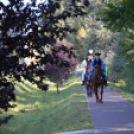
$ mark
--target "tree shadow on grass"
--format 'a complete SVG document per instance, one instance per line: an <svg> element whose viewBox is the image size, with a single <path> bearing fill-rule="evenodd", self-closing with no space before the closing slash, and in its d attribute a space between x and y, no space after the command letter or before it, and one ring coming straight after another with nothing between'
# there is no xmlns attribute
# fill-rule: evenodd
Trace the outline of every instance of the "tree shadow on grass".
<svg viewBox="0 0 134 134"><path fill-rule="evenodd" d="M123 89L120 87L116 85L114 85L118 83L114 83L110 82L111 83L108 83L110 89L114 90L115 91L120 95L121 95L125 98L130 102L133 104L134 104L134 92L130 89Z"/></svg>
<svg viewBox="0 0 134 134"><path fill-rule="evenodd" d="M72 81L71 81L65 85L64 86L64 87L59 89L61 94L57 95L56 87L55 86L55 90L51 90L50 92L49 89L46 93L40 90L41 89L36 90L32 86L32 85L29 84L31 83L25 83L25 85L19 84L17 84L15 88L16 90L16 94L18 98L17 103L18 101L19 105L24 105L25 103L25 105L29 104L33 105L38 101L42 103L42 102L46 103L47 102L49 103L51 101L57 101L57 102L65 99L65 101L66 101L70 100L66 98L70 98L70 95L71 97L73 93L78 94L75 91L75 89L79 87L80 86L81 86L80 84L75 81L76 82ZM58 97L59 99L59 100L57 99ZM74 73L73 76L74 78ZM78 96L80 97L79 94ZM33 88L33 90L31 89ZM67 94L69 95L66 95Z"/></svg>
<svg viewBox="0 0 134 134"><path fill-rule="evenodd" d="M81 101L81 97L84 96L83 98L85 98L85 96L77 89L81 87L81 85L75 81L70 81L65 87L64 85L64 90L61 90L59 95L57 95L57 91L50 91L46 92L46 93L40 90L32 90L32 85L29 85L27 84L24 86L20 84L19 87L23 91L25 91L25 93L21 93L18 91L16 92L17 96L21 97L25 99L24 101L20 100L18 101L18 105L22 106L22 110L23 109L26 111L24 112L18 111L16 115L14 120L8 124L10 126L3 127L0 131L0 132L3 131L3 133L6 129L6 133L15 134L20 133L18 134L22 134L28 131L29 131L29 127L26 126L32 125L33 122L36 122L36 119L30 119L31 114L33 118L37 118L39 120L37 121L48 123L44 121L47 120L48 120L49 123L51 118L52 122L56 121L61 119L61 114L63 114L68 120L68 116L69 114L71 119L72 118L76 117L76 121L79 115L81 114L75 114L78 112L82 110L85 111L87 111L87 104L86 100L82 101L84 100ZM18 125L21 121L21 125L17 127L16 124L17 123ZM27 107L30 103L32 107ZM14 128L11 132L10 128ZM28 124L29 122L29 125L25 125L26 123ZM44 97L44 102L43 99L43 95ZM70 112L72 112L71 116L70 113ZM16 86L16 90L18 90L17 88ZM27 89L24 88L26 87Z"/></svg>
<svg viewBox="0 0 134 134"><path fill-rule="evenodd" d="M111 83L108 83L111 88L114 88L112 89L119 91L117 90L121 90L121 91L130 93L134 95L134 91L129 88L127 89L125 88L129 85L127 83L126 86L120 86L119 84L122 82L115 83L109 82ZM118 85L116 85L117 83Z"/></svg>

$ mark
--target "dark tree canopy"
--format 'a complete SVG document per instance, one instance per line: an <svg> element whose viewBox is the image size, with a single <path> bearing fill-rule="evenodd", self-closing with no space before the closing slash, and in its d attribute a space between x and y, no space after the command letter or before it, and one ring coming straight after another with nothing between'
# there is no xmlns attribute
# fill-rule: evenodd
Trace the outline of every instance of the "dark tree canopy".
<svg viewBox="0 0 134 134"><path fill-rule="evenodd" d="M5 92L10 99L7 99L7 101L11 101L11 100L15 101L15 96L12 88L9 94L8 89L9 84L7 78L13 78L12 84L15 84L15 80L16 81L22 82L20 75L21 76L33 83L37 83L39 87L39 83L43 81L43 76L39 72L37 68L39 66L39 62L35 65L31 62L31 66L27 67L23 64L19 64L19 58L31 57L35 56L35 57L40 59L40 64L42 65L51 62L51 64L58 64L58 60L51 60L57 57L52 57L51 55L46 53L44 47L47 45L54 45L58 39L62 40L66 36L66 32L72 33L77 31L77 30L67 25L59 25L59 21L65 21L66 19L84 15L87 13L82 10L90 5L88 0L72 0L68 1L68 4L60 14L60 9L62 0L48 0L49 5L45 3L40 4L36 8L36 0L31 0L31 4L24 5L22 0L9 0L10 5L9 3L6 7L0 0L0 9L2 12L0 15L0 69L1 73L0 84L0 108L7 110L9 106L5 103L3 103L3 93ZM63 45L60 49L67 53L69 52ZM35 75L40 77L40 82L34 79ZM39 54L38 56L34 55L34 50L37 50ZM47 90L48 86L46 84L41 90ZM61 66L65 66L68 65L64 62L61 62ZM44 19L43 23L40 23L39 20L43 18ZM70 57L75 56L73 53L69 53ZM13 53L14 52L17 54L13 55ZM24 47L27 46L27 48Z"/></svg>
<svg viewBox="0 0 134 134"><path fill-rule="evenodd" d="M74 47L71 47L71 46L64 46L64 49L66 49L66 51L63 51L61 48L63 47L63 44L60 44L58 43L54 45L53 49L49 53L52 57L56 57L56 59L55 58L53 58L54 59L54 61L51 61L45 65L45 76L47 76L50 80L51 81L57 84L58 86L59 84L63 84L63 81L66 79L67 79L71 71L71 70L75 69L76 66L77 65L77 61L76 58L73 57L75 56L75 51L74 51ZM51 64L51 62L53 62L54 63L54 61L58 64ZM58 62L55 61L55 60L57 60Z"/></svg>

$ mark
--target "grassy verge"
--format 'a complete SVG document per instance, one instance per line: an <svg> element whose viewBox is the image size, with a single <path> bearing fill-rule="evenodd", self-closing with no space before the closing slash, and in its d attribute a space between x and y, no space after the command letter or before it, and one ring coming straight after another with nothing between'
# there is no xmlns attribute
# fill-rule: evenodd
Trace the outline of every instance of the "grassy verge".
<svg viewBox="0 0 134 134"><path fill-rule="evenodd" d="M66 83L65 83L63 89L61 86L60 89L60 93L58 96L57 93L56 88L54 83L48 82L50 85L49 91L46 92L46 93L37 88L36 85L30 83L26 81L25 84L18 83L15 88L15 93L17 97L17 103L16 101L17 107L13 109L10 109L7 113L3 112L4 113L0 114L1 118L2 118L8 115L14 115L14 117L9 120L8 124L3 124L0 128L0 134L49 134L57 132L76 130L83 129L87 129L91 128L90 119L86 100L85 95L82 89L81 85L81 81L79 77L75 77L73 72L70 76L70 77Z"/></svg>
<svg viewBox="0 0 134 134"><path fill-rule="evenodd" d="M134 104L134 95L132 87L126 89L126 84L124 80L120 80L119 83L115 83L109 82L108 84L109 88L115 91L120 95L133 104Z"/></svg>

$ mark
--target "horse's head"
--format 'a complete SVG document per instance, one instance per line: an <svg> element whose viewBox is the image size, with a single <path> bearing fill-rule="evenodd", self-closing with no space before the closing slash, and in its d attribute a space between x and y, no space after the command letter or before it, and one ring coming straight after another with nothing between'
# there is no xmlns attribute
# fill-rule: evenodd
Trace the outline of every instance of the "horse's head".
<svg viewBox="0 0 134 134"><path fill-rule="evenodd" d="M101 66L99 65L95 65L94 68L95 74L97 79L100 81L102 80L102 73Z"/></svg>
<svg viewBox="0 0 134 134"><path fill-rule="evenodd" d="M87 71L89 75L90 69L90 65L87 65Z"/></svg>

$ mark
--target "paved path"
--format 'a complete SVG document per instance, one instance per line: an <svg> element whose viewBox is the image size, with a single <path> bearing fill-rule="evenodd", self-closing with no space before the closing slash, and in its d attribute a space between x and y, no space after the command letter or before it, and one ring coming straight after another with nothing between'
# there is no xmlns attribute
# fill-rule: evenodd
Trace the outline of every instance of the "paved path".
<svg viewBox="0 0 134 134"><path fill-rule="evenodd" d="M134 105L127 101L112 90L108 88L105 88L104 90L103 99L104 103L95 104L95 96L91 97L87 97L88 104L89 110L91 116L93 128L96 130L98 130L99 131L94 133L109 134L134 134ZM77 76L81 76L81 70L77 70ZM85 86L83 86L83 90L86 92Z"/></svg>

